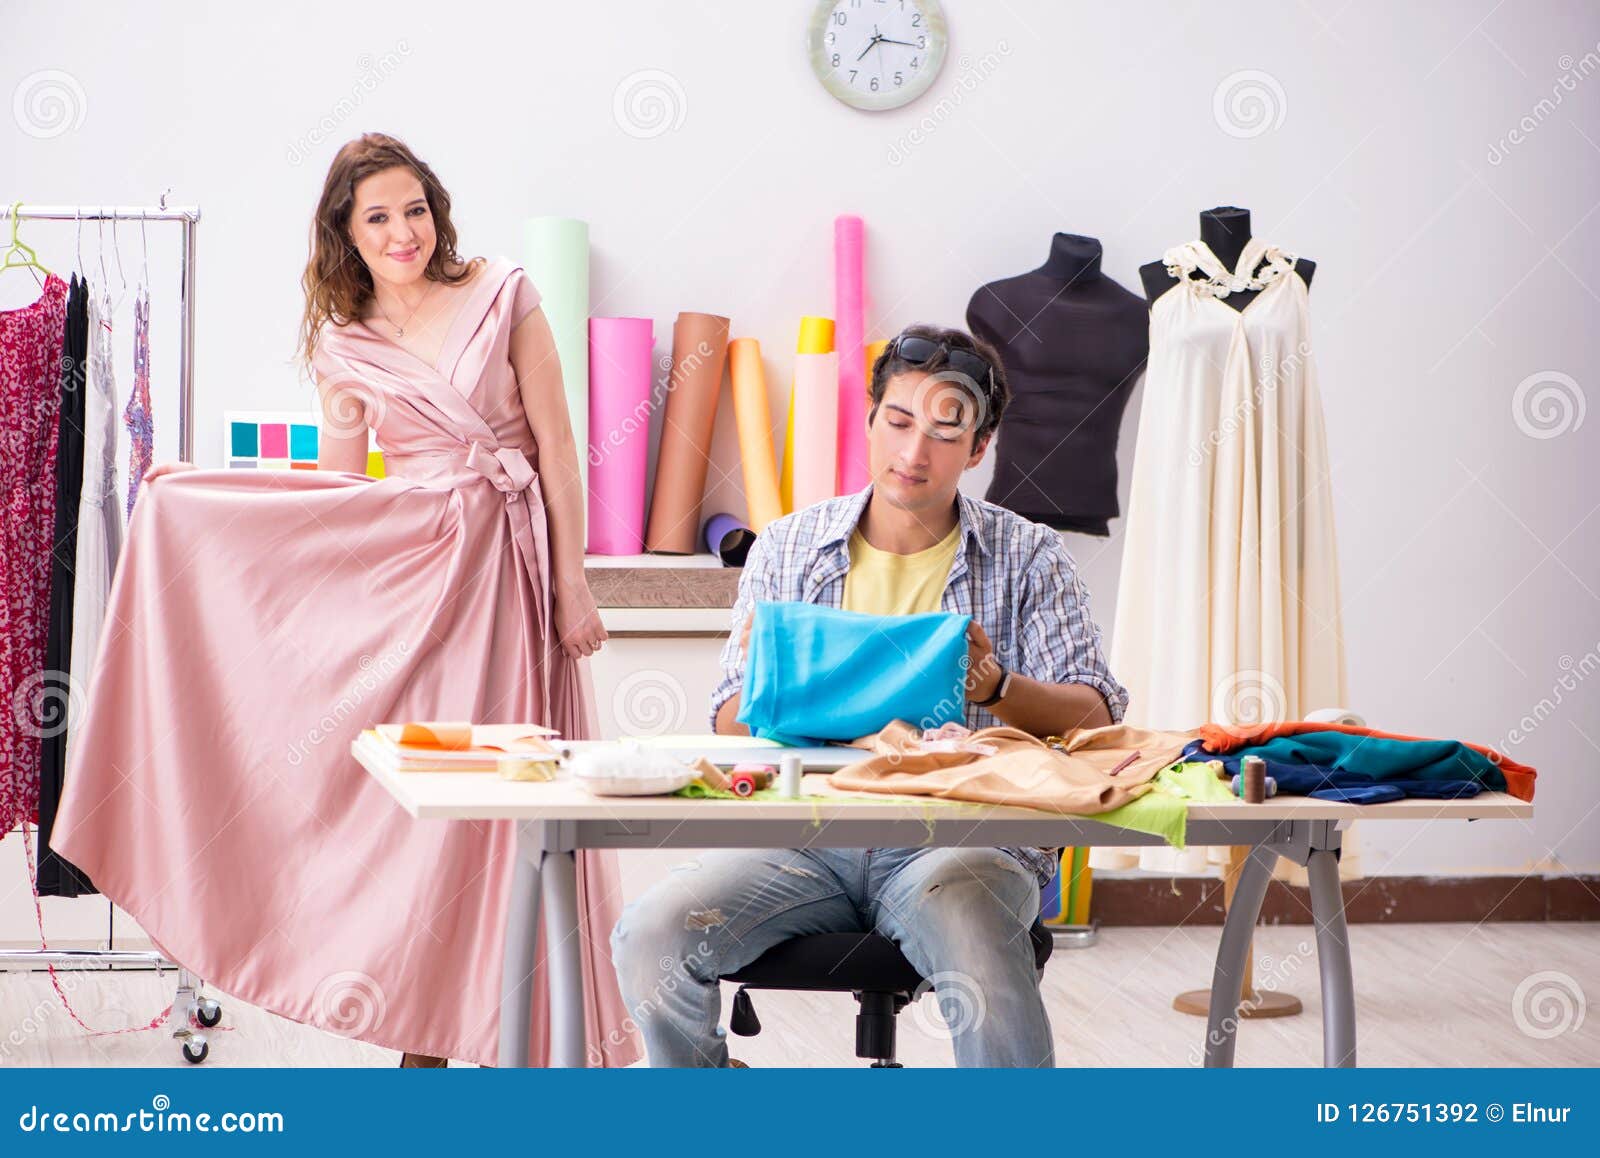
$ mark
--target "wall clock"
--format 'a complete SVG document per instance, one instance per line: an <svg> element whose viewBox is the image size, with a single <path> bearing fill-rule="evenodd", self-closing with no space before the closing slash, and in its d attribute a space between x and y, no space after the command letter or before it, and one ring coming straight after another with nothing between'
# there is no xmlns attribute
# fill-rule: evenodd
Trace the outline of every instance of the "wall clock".
<svg viewBox="0 0 1600 1158"><path fill-rule="evenodd" d="M944 13L938 0L818 0L808 28L808 49L812 69L825 89L845 104L867 111L879 111L900 107L924 93L933 83L947 54L948 36Z"/></svg>

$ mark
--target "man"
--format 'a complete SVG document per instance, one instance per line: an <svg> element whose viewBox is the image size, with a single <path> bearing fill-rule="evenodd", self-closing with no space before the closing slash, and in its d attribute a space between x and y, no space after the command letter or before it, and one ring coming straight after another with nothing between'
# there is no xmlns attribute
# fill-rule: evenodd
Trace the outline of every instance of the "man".
<svg viewBox="0 0 1600 1158"><path fill-rule="evenodd" d="M711 714L717 732L745 733L737 720L752 610L758 601L798 600L883 615L943 611L971 615L966 722L972 729L1004 723L1040 736L1120 721L1127 694L1108 671L1086 590L1056 532L957 491L963 472L981 463L1010 395L995 351L962 331L914 325L895 338L873 368L867 430L871 484L859 494L827 500L773 522L758 536L745 565ZM730 1064L720 1018L718 977L736 971L782 941L804 934L872 930L892 938L934 989L951 1027L957 1065L1053 1067L1053 1044L1028 934L1055 866L1054 850L955 848L717 850L679 867L626 908L611 938L622 993L643 1032L651 1065L716 1067Z"/></svg>

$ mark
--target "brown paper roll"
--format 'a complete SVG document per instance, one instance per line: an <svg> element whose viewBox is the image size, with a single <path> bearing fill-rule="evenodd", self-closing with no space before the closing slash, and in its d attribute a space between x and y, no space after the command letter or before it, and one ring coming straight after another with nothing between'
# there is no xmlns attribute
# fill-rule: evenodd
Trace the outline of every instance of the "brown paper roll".
<svg viewBox="0 0 1600 1158"><path fill-rule="evenodd" d="M681 312L674 326L672 362L645 543L648 553L693 554L700 526L699 513L705 487L716 410L727 352L730 319L713 314Z"/></svg>

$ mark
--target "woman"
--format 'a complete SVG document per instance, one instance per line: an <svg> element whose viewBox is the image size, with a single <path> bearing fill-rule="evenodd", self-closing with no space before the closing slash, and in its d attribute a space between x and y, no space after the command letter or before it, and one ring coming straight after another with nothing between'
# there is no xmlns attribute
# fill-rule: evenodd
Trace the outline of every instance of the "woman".
<svg viewBox="0 0 1600 1158"><path fill-rule="evenodd" d="M313 226L301 347L314 368L323 419L318 471L203 471L181 463L154 468L133 513L89 705L74 739L54 848L84 869L168 954L221 989L279 1014L409 1053L401 1064L440 1064L445 1056L495 1062L501 954L515 841L510 823L412 821L349 756L350 740L376 722L428 719L545 723L572 739L595 734L593 698L585 661L606 639L583 575L583 494L554 344L532 283L511 261L458 258L448 196L429 168L396 139L370 133L342 147L328 174ZM590 1056L616 1066L636 1060L639 1046L628 1034L605 942L620 906L615 854L584 853L579 855ZM387 478L364 477L369 426L385 454ZM534 1061L545 1052L543 974L535 989Z"/></svg>

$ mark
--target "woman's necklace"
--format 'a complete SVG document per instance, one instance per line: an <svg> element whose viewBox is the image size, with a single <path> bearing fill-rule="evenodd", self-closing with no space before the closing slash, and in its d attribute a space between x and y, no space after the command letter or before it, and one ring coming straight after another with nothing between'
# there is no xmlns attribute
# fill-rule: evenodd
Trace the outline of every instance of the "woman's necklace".
<svg viewBox="0 0 1600 1158"><path fill-rule="evenodd" d="M394 330L395 337L402 337L404 333L404 325L408 325L420 307L431 295L435 283L430 281L429 286L422 297L405 320L404 324L397 325L384 308L376 293L374 293L374 303Z"/></svg>

